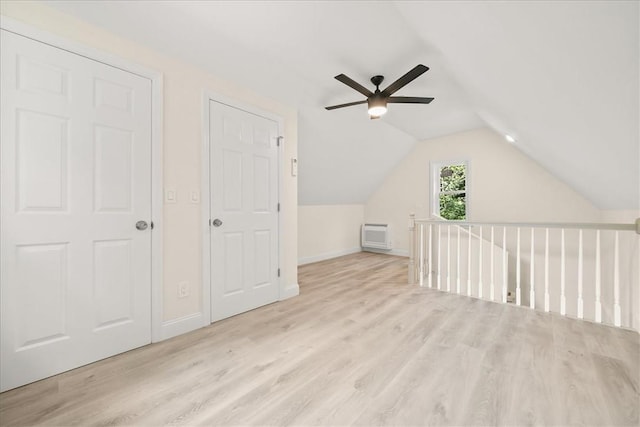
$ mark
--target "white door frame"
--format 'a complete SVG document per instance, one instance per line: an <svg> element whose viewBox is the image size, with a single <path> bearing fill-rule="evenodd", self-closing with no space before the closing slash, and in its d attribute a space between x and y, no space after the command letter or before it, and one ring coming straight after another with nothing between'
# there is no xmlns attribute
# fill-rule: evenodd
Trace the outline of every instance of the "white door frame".
<svg viewBox="0 0 640 427"><path fill-rule="evenodd" d="M153 226L151 241L151 336L152 343L163 340L162 332L163 304L162 300L163 290L162 241L163 233L162 213L163 209L162 172L162 143L163 119L162 115L163 107L163 75L159 72L139 65L121 57L102 51L25 24L3 15L0 24L2 29L69 52L122 70L149 79L152 85L151 150L151 219Z"/></svg>
<svg viewBox="0 0 640 427"><path fill-rule="evenodd" d="M211 268L210 245L211 231L209 222L210 218L210 101L214 101L275 121L278 126L278 135L282 137L284 130L284 120L279 116L273 113L209 90L203 90L202 123L202 133L203 141L202 145L201 182L201 211L202 267L202 301L203 327L211 324ZM277 190L278 194L278 201L280 205L280 197L283 193L283 170L282 165L284 138L280 138L280 142L277 148L278 170L277 174L278 178ZM281 263L283 258L282 232L283 228L281 211L278 211L278 268L282 271ZM282 288L283 278L281 273L278 277L278 300L282 300L284 294Z"/></svg>

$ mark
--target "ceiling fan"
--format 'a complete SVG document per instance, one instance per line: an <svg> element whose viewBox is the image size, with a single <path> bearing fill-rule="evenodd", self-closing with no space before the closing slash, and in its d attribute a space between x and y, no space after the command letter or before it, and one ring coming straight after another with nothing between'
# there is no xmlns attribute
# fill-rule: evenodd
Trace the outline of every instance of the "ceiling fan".
<svg viewBox="0 0 640 427"><path fill-rule="evenodd" d="M334 77L339 81L354 89L367 97L366 100L347 103L326 107L326 110L330 110L367 103L368 105L368 112L372 120L376 119L386 113L388 103L401 103L424 104L429 104L435 98L419 97L391 96L396 92L403 87L430 69L426 66L419 64L411 70L391 84L385 89L381 91L379 86L385 78L381 75L372 76L371 81L376 87L375 92L373 92L348 77L344 74L340 74Z"/></svg>

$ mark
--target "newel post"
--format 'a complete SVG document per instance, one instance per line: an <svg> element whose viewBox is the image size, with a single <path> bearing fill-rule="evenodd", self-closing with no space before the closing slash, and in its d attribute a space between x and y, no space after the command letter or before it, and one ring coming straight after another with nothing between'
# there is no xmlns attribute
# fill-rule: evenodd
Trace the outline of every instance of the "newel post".
<svg viewBox="0 0 640 427"><path fill-rule="evenodd" d="M408 276L408 284L415 284L416 280L415 273L415 246L416 242L415 233L415 213L411 212L409 216L409 226L408 226L410 237L409 253Z"/></svg>

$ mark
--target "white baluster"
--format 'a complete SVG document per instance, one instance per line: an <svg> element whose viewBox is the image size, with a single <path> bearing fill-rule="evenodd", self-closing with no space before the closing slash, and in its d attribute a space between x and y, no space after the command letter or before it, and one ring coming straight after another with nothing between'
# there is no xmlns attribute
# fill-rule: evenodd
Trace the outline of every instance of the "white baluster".
<svg viewBox="0 0 640 427"><path fill-rule="evenodd" d="M442 277L441 270L441 226L442 225L438 224L437 229L438 234L437 239L437 272L438 270L437 277L437 289L440 290L441 288L441 275Z"/></svg>
<svg viewBox="0 0 640 427"><path fill-rule="evenodd" d="M503 227L502 250L502 302L507 304L508 285L507 281L508 281L507 253L506 248L506 226Z"/></svg>
<svg viewBox="0 0 640 427"><path fill-rule="evenodd" d="M579 230L578 255L578 292L577 309L577 313L578 319L583 319L584 315L583 287L583 230L581 229Z"/></svg>
<svg viewBox="0 0 640 427"><path fill-rule="evenodd" d="M433 279L432 278L432 258L433 236L433 228L432 224L429 224L429 228L428 261L428 288L432 288L433 284L432 283Z"/></svg>
<svg viewBox="0 0 640 427"><path fill-rule="evenodd" d="M415 218L415 214L410 212L409 219L410 242L409 249L409 253L408 276L408 284L414 284L416 279L415 260L415 243L416 239Z"/></svg>
<svg viewBox="0 0 640 427"><path fill-rule="evenodd" d="M472 227L470 226L469 225L468 236L468 263L467 268L468 266L467 272L468 276L467 277L467 295L471 296L471 244L472 238L471 231Z"/></svg>
<svg viewBox="0 0 640 427"><path fill-rule="evenodd" d="M596 230L596 248L595 283L595 321L601 324L602 320L602 310L600 298L601 298L601 262L600 239L600 230Z"/></svg>
<svg viewBox="0 0 640 427"><path fill-rule="evenodd" d="M531 228L531 247L530 270L530 308L535 309L535 228Z"/></svg>
<svg viewBox="0 0 640 427"><path fill-rule="evenodd" d="M493 301L495 300L494 281L494 228L492 225L491 229L490 238L491 243L490 248L490 300Z"/></svg>
<svg viewBox="0 0 640 427"><path fill-rule="evenodd" d="M521 238L520 229L518 226L517 231L517 253L516 276L516 303L519 307L521 304L521 250L520 246Z"/></svg>
<svg viewBox="0 0 640 427"><path fill-rule="evenodd" d="M425 246L423 250L424 266L424 274L426 278L431 267L430 266L427 262L427 253L428 235L427 237L428 229L426 225L427 224L422 224L423 226L423 234L424 244Z"/></svg>
<svg viewBox="0 0 640 427"><path fill-rule="evenodd" d="M545 233L545 285L544 304L544 308L545 312L549 312L550 301L549 294L549 230L550 229L546 228Z"/></svg>
<svg viewBox="0 0 640 427"><path fill-rule="evenodd" d="M450 225L448 225L447 228L447 292L451 292L451 260L450 245L451 247L450 238L450 229Z"/></svg>
<svg viewBox="0 0 640 427"><path fill-rule="evenodd" d="M425 265L424 254L424 224L419 224L418 229L419 227L419 286L424 286Z"/></svg>
<svg viewBox="0 0 640 427"><path fill-rule="evenodd" d="M621 325L621 317L620 294L620 285L619 262L619 232L615 230L614 249L614 325L620 327Z"/></svg>
<svg viewBox="0 0 640 427"><path fill-rule="evenodd" d="M460 240L461 227L457 225L457 268L456 287L456 291L459 295L461 291L461 277L460 279L461 271L461 259L460 252L461 238Z"/></svg>
<svg viewBox="0 0 640 427"><path fill-rule="evenodd" d="M565 238L565 230L564 227L561 231L561 279L560 312L561 315L566 315L566 261Z"/></svg>
<svg viewBox="0 0 640 427"><path fill-rule="evenodd" d="M483 228L484 227L480 226L479 239L478 237L479 247L479 286L478 297L482 299L483 297L483 283L482 279L483 273Z"/></svg>

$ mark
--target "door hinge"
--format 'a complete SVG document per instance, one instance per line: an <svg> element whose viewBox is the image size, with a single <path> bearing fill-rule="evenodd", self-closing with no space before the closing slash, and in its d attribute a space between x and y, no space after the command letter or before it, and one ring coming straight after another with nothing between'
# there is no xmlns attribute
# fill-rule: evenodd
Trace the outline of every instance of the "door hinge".
<svg viewBox="0 0 640 427"><path fill-rule="evenodd" d="M277 203L277 211L280 212L280 203Z"/></svg>
<svg viewBox="0 0 640 427"><path fill-rule="evenodd" d="M277 272L278 277L280 277L280 267L279 269L278 267Z"/></svg>
<svg viewBox="0 0 640 427"><path fill-rule="evenodd" d="M210 228L212 224L212 220L210 218L208 222L209 226Z"/></svg>
<svg viewBox="0 0 640 427"><path fill-rule="evenodd" d="M151 230L155 229L154 228L154 222L152 221L151 220L150 225Z"/></svg>
<svg viewBox="0 0 640 427"><path fill-rule="evenodd" d="M284 137L283 136L279 136L275 139L277 139L277 146L279 147L283 141Z"/></svg>

